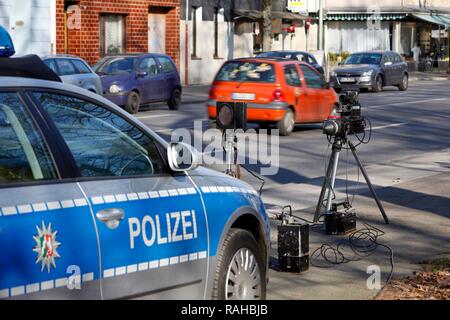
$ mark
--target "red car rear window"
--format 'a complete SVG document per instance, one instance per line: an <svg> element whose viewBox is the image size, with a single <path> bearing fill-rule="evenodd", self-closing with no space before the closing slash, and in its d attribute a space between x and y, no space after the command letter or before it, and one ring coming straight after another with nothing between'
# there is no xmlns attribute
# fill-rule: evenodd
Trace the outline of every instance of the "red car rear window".
<svg viewBox="0 0 450 320"><path fill-rule="evenodd" d="M237 61L232 61L224 64L216 77L215 81L245 82L253 82L270 83L274 83L276 79L275 70L274 65L266 62L259 62Z"/></svg>

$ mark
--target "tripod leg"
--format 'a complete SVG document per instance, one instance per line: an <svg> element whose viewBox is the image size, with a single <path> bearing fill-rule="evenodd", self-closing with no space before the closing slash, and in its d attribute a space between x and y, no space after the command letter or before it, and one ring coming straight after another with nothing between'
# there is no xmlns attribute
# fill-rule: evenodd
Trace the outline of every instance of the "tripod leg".
<svg viewBox="0 0 450 320"><path fill-rule="evenodd" d="M331 155L326 173L323 183L319 199L317 205L313 221L316 222L318 221L320 213L323 203L327 189L329 186L330 181L332 177L332 174L335 162L335 159L338 155L338 151L333 151Z"/></svg>
<svg viewBox="0 0 450 320"><path fill-rule="evenodd" d="M235 153L234 155L235 150L234 146L235 142L235 137L234 133L226 132L225 146L226 158L226 174L232 176L234 176L233 168Z"/></svg>
<svg viewBox="0 0 450 320"><path fill-rule="evenodd" d="M339 159L339 152L335 151L335 156L333 160L333 167L332 169L330 183L328 187L327 203L326 206L327 214L331 209L332 203L333 189L334 191L336 177Z"/></svg>
<svg viewBox="0 0 450 320"><path fill-rule="evenodd" d="M372 195L377 204L378 207L383 217L386 224L389 224L389 220L383 206L378 197L375 191L368 175L359 158L357 154L356 149L352 142L349 141L348 143L356 161L364 177Z"/></svg>

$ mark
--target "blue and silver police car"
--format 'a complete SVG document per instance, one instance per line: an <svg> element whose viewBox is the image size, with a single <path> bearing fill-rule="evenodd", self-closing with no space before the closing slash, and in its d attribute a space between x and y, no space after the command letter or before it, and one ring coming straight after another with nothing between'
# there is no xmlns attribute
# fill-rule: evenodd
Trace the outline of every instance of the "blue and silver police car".
<svg viewBox="0 0 450 320"><path fill-rule="evenodd" d="M222 174L196 165L194 150L181 143L167 143L146 126L106 99L80 88L51 80L58 80L36 57L0 58L0 299L105 299L128 298L185 299L264 299L266 292L268 257L269 226L263 203L255 190L245 183ZM3 45L0 49L5 56L12 47Z"/></svg>

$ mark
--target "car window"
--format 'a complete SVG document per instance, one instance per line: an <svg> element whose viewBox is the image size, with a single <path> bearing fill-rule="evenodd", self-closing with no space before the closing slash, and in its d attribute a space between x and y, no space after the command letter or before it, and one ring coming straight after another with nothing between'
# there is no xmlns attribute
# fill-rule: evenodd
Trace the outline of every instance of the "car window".
<svg viewBox="0 0 450 320"><path fill-rule="evenodd" d="M29 181L55 179L57 176L56 171L49 152L41 136L17 95L14 93L0 93L0 184L16 182L24 182Z"/></svg>
<svg viewBox="0 0 450 320"><path fill-rule="evenodd" d="M304 79L308 88L323 88L324 84L323 77L316 72L310 67L306 65L302 64L300 67L303 73Z"/></svg>
<svg viewBox="0 0 450 320"><path fill-rule="evenodd" d="M301 87L301 82L299 74L297 68L295 64L290 64L292 65L287 65L284 67L284 71L287 84L291 86Z"/></svg>
<svg viewBox="0 0 450 320"><path fill-rule="evenodd" d="M343 64L368 64L379 65L382 58L382 54L380 53L357 53L351 55L344 60Z"/></svg>
<svg viewBox="0 0 450 320"><path fill-rule="evenodd" d="M121 117L109 110L101 106L76 98L63 95L46 93L35 93L42 106L53 121L70 149L83 177L109 177L132 176L161 174L165 172L163 162L152 139Z"/></svg>
<svg viewBox="0 0 450 320"><path fill-rule="evenodd" d="M226 63L221 69L218 74L215 80L218 81L225 81L248 82L255 82L270 83L274 83L276 78L274 65L269 63L263 62L234 61L233 61Z"/></svg>
<svg viewBox="0 0 450 320"><path fill-rule="evenodd" d="M287 58L291 58L292 56L292 54L284 52L264 52L266 53L261 53L256 56L257 57L274 57Z"/></svg>
<svg viewBox="0 0 450 320"><path fill-rule="evenodd" d="M394 62L397 63L401 63L403 61L400 55L396 54L394 54Z"/></svg>
<svg viewBox="0 0 450 320"><path fill-rule="evenodd" d="M72 59L71 61L77 70L79 74L87 74L91 73L90 69L88 67L83 61L75 59Z"/></svg>
<svg viewBox="0 0 450 320"><path fill-rule="evenodd" d="M46 59L48 60L44 60L44 62L51 70L57 74L58 74L58 72L55 60L53 59Z"/></svg>
<svg viewBox="0 0 450 320"><path fill-rule="evenodd" d="M307 58L307 62L313 65L318 64L316 59L312 56L308 55Z"/></svg>
<svg viewBox="0 0 450 320"><path fill-rule="evenodd" d="M139 68L138 68L140 72L147 72L148 75L153 76L159 74L159 69L157 65L156 60L153 58L144 58L139 65Z"/></svg>
<svg viewBox="0 0 450 320"><path fill-rule="evenodd" d="M167 73L175 71L175 68L172 62L169 58L160 56L162 57L158 57L158 59L161 65L162 72Z"/></svg>
<svg viewBox="0 0 450 320"><path fill-rule="evenodd" d="M56 59L56 62L58 66L59 71L61 76L72 75L77 74L77 71L71 61L67 59Z"/></svg>
<svg viewBox="0 0 450 320"><path fill-rule="evenodd" d="M113 58L109 59L102 64L96 67L96 72L101 75L128 75L132 73L134 69L135 64L137 60L137 57L119 57L117 58Z"/></svg>
<svg viewBox="0 0 450 320"><path fill-rule="evenodd" d="M395 63L395 54L391 53L386 53L384 56L384 60L382 61L386 62L390 62Z"/></svg>
<svg viewBox="0 0 450 320"><path fill-rule="evenodd" d="M303 54L297 54L297 60L304 62L308 62L307 57Z"/></svg>

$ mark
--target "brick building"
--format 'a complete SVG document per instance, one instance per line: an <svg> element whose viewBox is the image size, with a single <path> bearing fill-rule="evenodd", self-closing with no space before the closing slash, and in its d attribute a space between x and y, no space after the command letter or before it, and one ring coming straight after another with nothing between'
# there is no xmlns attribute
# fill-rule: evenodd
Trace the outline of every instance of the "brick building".
<svg viewBox="0 0 450 320"><path fill-rule="evenodd" d="M78 55L93 64L100 58L108 54L123 53L158 52L166 53L172 57L178 66L180 62L180 0L56 0L56 52Z"/></svg>

